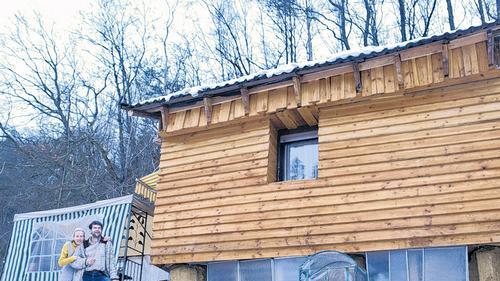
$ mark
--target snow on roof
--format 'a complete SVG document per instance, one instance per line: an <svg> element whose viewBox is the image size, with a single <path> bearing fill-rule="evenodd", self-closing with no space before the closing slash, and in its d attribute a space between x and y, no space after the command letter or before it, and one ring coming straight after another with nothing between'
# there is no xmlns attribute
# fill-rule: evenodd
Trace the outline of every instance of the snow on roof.
<svg viewBox="0 0 500 281"><path fill-rule="evenodd" d="M14 221L37 218L40 217L44 217L65 214L78 211L82 211L90 209L94 209L114 205L123 204L127 204L132 203L133 199L133 195L125 195L127 196L118 197L110 199L99 201L92 203L57 209L47 210L27 213L15 214Z"/></svg>
<svg viewBox="0 0 500 281"><path fill-rule="evenodd" d="M275 68L264 70L237 78L216 83L209 84L188 88L161 96L145 100L130 106L132 108L155 103L164 104L176 98L190 96L194 98L202 96L205 92L260 79L270 78L284 74L290 74L294 72L314 67L325 66L352 60L373 57L411 47L446 39L451 40L461 35L468 34L477 30L487 27L495 23L489 23L484 25L472 26L465 29L459 29L437 35L428 36L393 44L381 46L371 46L340 52L326 58L298 63L291 63L279 66Z"/></svg>

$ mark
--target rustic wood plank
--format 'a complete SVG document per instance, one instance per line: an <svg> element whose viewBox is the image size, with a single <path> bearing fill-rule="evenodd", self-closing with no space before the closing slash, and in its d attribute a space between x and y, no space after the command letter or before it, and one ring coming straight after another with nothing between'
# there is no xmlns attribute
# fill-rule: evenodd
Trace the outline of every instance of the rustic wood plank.
<svg viewBox="0 0 500 281"><path fill-rule="evenodd" d="M241 100L244 110L244 115L249 115L250 111L250 107L249 92L247 88L243 88L240 90L241 94ZM240 114L236 114L239 116L240 116Z"/></svg>
<svg viewBox="0 0 500 281"><path fill-rule="evenodd" d="M256 107L257 105L257 113L262 114L264 114L268 109L268 92L260 92L256 94L257 102Z"/></svg>
<svg viewBox="0 0 500 281"><path fill-rule="evenodd" d="M362 93L363 83L361 77L361 75L358 63L353 63L353 70L355 86L356 93ZM367 70L368 74L370 71L371 70ZM367 86L366 84L365 86Z"/></svg>
<svg viewBox="0 0 500 281"><path fill-rule="evenodd" d="M212 102L211 98L207 97L204 97L203 101L204 103L204 107L205 115L207 123L208 124L210 124L212 120Z"/></svg>
<svg viewBox="0 0 500 281"><path fill-rule="evenodd" d="M396 79L395 75L394 66L392 65L388 65L383 67L384 87L384 92L387 93L393 93L397 90L396 85Z"/></svg>
<svg viewBox="0 0 500 281"><path fill-rule="evenodd" d="M290 112L287 110L288 111L277 112L276 114L282 123L289 129L294 129L298 127L297 122L290 116Z"/></svg>
<svg viewBox="0 0 500 281"><path fill-rule="evenodd" d="M220 106L220 108L218 122L225 122L229 121L230 114L231 108L231 102L225 102L227 103L222 103Z"/></svg>
<svg viewBox="0 0 500 281"><path fill-rule="evenodd" d="M292 78L293 82L293 93L296 107L301 105L302 96L301 80L298 76L295 76ZM289 103L291 102L290 100Z"/></svg>
<svg viewBox="0 0 500 281"><path fill-rule="evenodd" d="M362 90L361 95L364 96L368 96L372 95L371 71L373 70L367 70L361 72L361 78L363 86L361 90ZM356 81L354 81L355 83L356 85Z"/></svg>
<svg viewBox="0 0 500 281"><path fill-rule="evenodd" d="M161 114L161 121L162 125L161 130L167 130L167 128L169 121L169 111L168 107L164 106L162 106L160 110Z"/></svg>
<svg viewBox="0 0 500 281"><path fill-rule="evenodd" d="M483 72L487 71L489 67L488 64L488 54L486 44L486 42L479 42L481 43L476 43L476 49L478 64L479 72Z"/></svg>
<svg viewBox="0 0 500 281"><path fill-rule="evenodd" d="M318 124L318 122L314 115L313 115L308 107L301 107L297 109L300 114L305 121L309 126L314 126Z"/></svg>
<svg viewBox="0 0 500 281"><path fill-rule="evenodd" d="M331 77L331 89L332 93L331 94L331 100L334 101L344 99L344 75L336 75L338 76Z"/></svg>
<svg viewBox="0 0 500 281"><path fill-rule="evenodd" d="M297 101L294 94L294 88L292 87L288 87L287 90L287 109L292 109L297 107Z"/></svg>

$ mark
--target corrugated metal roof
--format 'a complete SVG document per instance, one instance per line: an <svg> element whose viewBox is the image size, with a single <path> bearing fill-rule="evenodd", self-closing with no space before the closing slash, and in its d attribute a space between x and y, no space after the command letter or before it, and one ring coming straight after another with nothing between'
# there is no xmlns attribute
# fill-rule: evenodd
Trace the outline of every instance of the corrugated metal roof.
<svg viewBox="0 0 500 281"><path fill-rule="evenodd" d="M464 29L460 29L449 32L390 45L380 46L375 47L371 46L362 48L357 50L352 50L338 53L330 57L301 63L293 63L282 65L272 69L264 70L248 75L218 83L211 84L188 88L172 93L142 101L131 105L122 105L126 108L140 110L145 106L152 105L170 104L175 103L181 98L194 99L200 99L206 94L210 94L216 90L219 94L224 92L224 88L230 90L234 90L234 86L246 86L245 84L262 80L262 85L267 79L292 74L302 74L299 72L313 72L315 68L356 61L360 61L375 57L392 53L414 47L439 41L449 41L476 31L489 28L496 25L495 21L479 26L474 26Z"/></svg>

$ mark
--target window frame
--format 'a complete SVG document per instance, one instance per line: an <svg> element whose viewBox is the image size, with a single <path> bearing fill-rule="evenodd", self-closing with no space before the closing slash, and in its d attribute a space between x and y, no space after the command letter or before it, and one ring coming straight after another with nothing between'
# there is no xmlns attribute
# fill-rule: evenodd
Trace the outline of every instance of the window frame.
<svg viewBox="0 0 500 281"><path fill-rule="evenodd" d="M300 127L296 129L282 129L278 131L278 136L277 140L278 142L277 169L277 178L276 176L278 182L293 181L293 179L285 179L285 177L289 168L286 167L287 159L284 158L287 157L286 152L287 145L297 143L309 141L313 141L316 146L317 146L318 150L317 166L319 166L319 153L318 130L318 126L311 127L305 126L307 127ZM301 180L316 180L318 177L318 173L316 170L316 177L312 178L298 179Z"/></svg>

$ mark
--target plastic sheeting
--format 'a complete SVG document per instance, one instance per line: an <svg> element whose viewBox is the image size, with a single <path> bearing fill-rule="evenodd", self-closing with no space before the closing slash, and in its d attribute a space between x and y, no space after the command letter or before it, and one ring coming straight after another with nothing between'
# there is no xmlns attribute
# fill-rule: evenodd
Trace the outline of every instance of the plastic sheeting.
<svg viewBox="0 0 500 281"><path fill-rule="evenodd" d="M321 252L309 257L307 261L300 267L300 281L367 281L366 273L357 264L353 259L344 254L334 251L324 251L326 252Z"/></svg>

